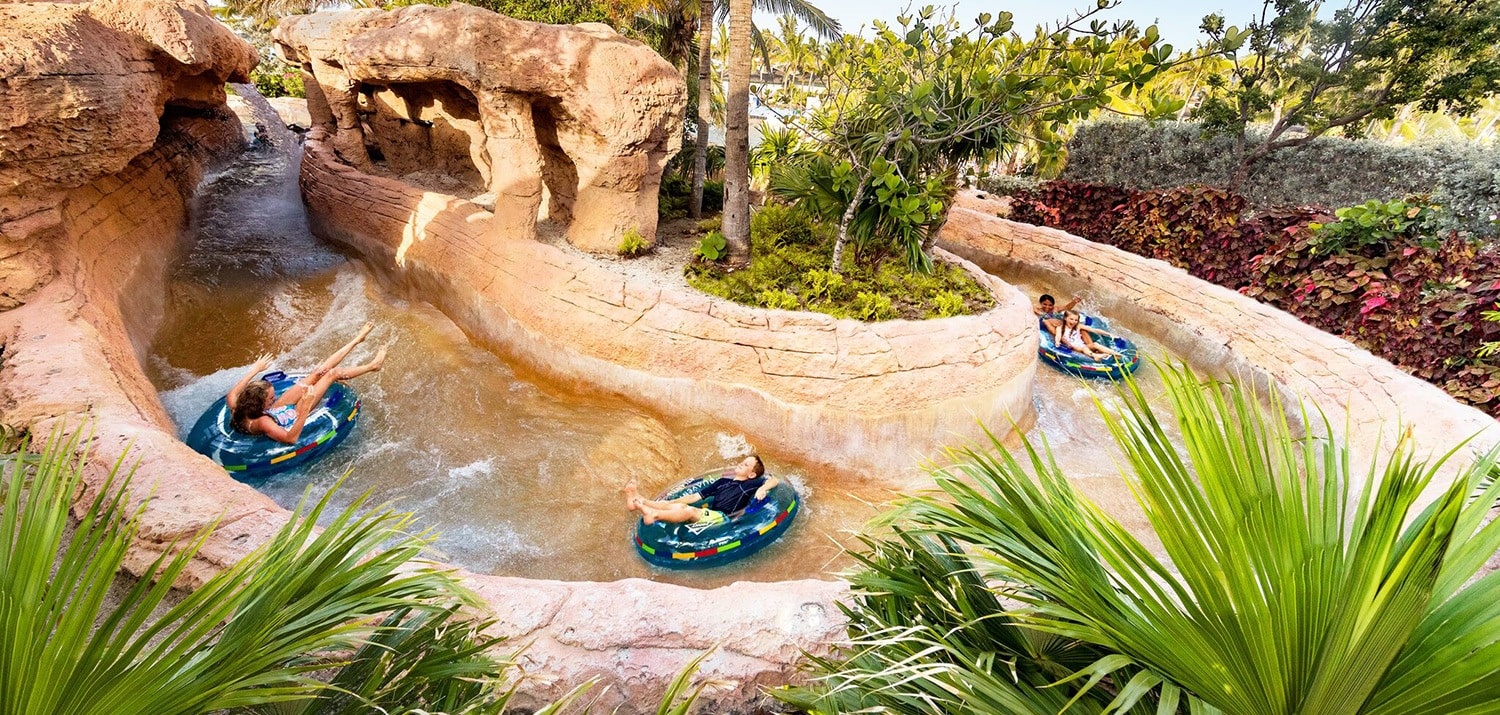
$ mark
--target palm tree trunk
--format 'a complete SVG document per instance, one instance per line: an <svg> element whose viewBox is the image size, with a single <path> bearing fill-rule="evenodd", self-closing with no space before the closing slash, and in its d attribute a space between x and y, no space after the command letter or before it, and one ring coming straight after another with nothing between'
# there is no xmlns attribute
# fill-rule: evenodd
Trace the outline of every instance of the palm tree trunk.
<svg viewBox="0 0 1500 715"><path fill-rule="evenodd" d="M708 139L710 123L713 73L712 68L712 51L714 4L713 0L700 0L698 37L699 51L697 113L692 192L692 198L688 213L694 218L700 218L702 214L703 189L706 178Z"/></svg>
<svg viewBox="0 0 1500 715"><path fill-rule="evenodd" d="M749 135L749 78L751 70L750 28L752 0L729 0L730 13L729 23L730 45L728 66L729 86L726 100L725 201L723 216L723 232L727 243L728 262L731 267L744 267L750 260L748 143Z"/></svg>

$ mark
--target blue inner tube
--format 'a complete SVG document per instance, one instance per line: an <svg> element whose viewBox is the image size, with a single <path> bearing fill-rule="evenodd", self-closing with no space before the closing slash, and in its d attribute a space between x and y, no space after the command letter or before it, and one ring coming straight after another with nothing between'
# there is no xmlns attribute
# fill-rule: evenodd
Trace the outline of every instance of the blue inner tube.
<svg viewBox="0 0 1500 715"><path fill-rule="evenodd" d="M1083 355L1055 342L1052 334L1042 318L1038 323L1041 333L1039 355L1043 362L1065 373L1086 378L1104 378L1112 380L1120 380L1137 370L1141 360L1136 346L1130 341L1117 335L1111 338L1093 335L1094 341L1122 353L1123 358L1107 357L1102 360ZM1107 331L1109 327L1107 322L1097 317L1082 314L1081 325Z"/></svg>
<svg viewBox="0 0 1500 715"><path fill-rule="evenodd" d="M650 526L638 519L634 543L637 553L650 564L675 569L690 569L714 567L744 558L772 544L790 528L801 506L798 494L788 482L783 480L767 494L766 499L755 501L739 514L731 514L722 524L696 530L693 524L675 524L659 522ZM699 490L721 476L723 470L715 470L675 485L659 499L668 500Z"/></svg>
<svg viewBox="0 0 1500 715"><path fill-rule="evenodd" d="M324 401L309 415L299 439L295 444L285 444L261 435L249 435L233 428L226 398L219 398L195 424L186 441L191 448L220 464L234 477L242 481L256 480L302 466L328 453L348 436L357 421L360 402L354 391L343 383L335 382L326 392ZM266 374L262 378L274 386L278 395L294 385L301 376L278 371Z"/></svg>

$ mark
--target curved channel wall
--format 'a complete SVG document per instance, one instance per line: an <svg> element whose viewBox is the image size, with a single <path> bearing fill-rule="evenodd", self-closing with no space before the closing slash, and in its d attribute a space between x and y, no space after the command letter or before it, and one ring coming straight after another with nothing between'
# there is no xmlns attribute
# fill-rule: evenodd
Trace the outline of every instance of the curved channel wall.
<svg viewBox="0 0 1500 715"><path fill-rule="evenodd" d="M1387 454L1404 430L1409 430L1419 455L1438 457L1469 439L1446 470L1450 474L1500 443L1500 424L1477 409L1461 404L1434 385L1410 375L1358 346L1308 325L1288 313L1233 291L1197 278L1176 267L1049 228L1007 220L1008 205L978 192L964 192L959 198L942 233L940 245L992 272L1046 286L1062 295L1085 295L1099 311L1161 341L1168 350L1192 365L1224 375L1236 375L1280 391L1298 420L1297 395L1311 412L1322 411L1349 446L1355 475L1362 473L1376 457ZM1443 484L1435 483L1425 496L1431 498L1442 491Z"/></svg>
<svg viewBox="0 0 1500 715"><path fill-rule="evenodd" d="M469 201L363 172L334 158L319 128L310 134L304 150L302 188L315 233L350 247L446 313L463 328L554 379L614 393L671 417L712 418L813 468L903 486L917 484L915 469L923 458L940 456L941 446L982 437L981 423L1004 435L1013 422L1030 427L1037 338L1025 297L1015 288L968 266L996 295L999 306L980 315L925 321L858 322L812 313L757 309L619 272L594 259L542 241L496 235L490 212Z"/></svg>

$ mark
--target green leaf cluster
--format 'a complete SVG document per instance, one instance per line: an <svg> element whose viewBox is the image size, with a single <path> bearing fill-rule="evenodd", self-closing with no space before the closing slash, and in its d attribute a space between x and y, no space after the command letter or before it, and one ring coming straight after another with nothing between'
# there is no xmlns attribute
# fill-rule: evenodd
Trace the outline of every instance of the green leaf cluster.
<svg viewBox="0 0 1500 715"><path fill-rule="evenodd" d="M1483 573L1500 544L1500 522L1489 519L1500 495L1493 453L1479 459L1450 480L1438 478L1451 454L1424 462L1406 436L1365 472L1325 418L1304 412L1295 430L1279 398L1240 382L1219 383L1181 366L1161 366L1173 415L1161 414L1133 381L1124 385L1122 405L1099 408L1126 464L1125 479L1160 545L1161 556L1085 497L1058 467L1045 443L1008 449L997 441L954 453L955 465L933 471L941 494L916 497L902 507L903 526L893 536L868 541L849 614L851 644L836 656L814 661L814 687L782 695L813 713L872 711L903 713L1243 713L1298 715L1493 712L1500 702L1500 573Z"/></svg>
<svg viewBox="0 0 1500 715"><path fill-rule="evenodd" d="M726 240L721 230L714 229L710 231L701 239L695 249L695 255L707 261L719 261L727 255Z"/></svg>
<svg viewBox="0 0 1500 715"><path fill-rule="evenodd" d="M1350 0L1330 13L1319 0L1265 0L1263 11L1242 29L1226 25L1222 16L1206 17L1203 28L1233 61L1231 72L1210 76L1210 93L1193 113L1209 127L1235 136L1238 167L1231 186L1244 182L1256 164L1277 151L1302 147L1330 130L1358 137L1373 121L1392 118L1398 108L1409 105L1428 111L1441 110L1460 115L1476 110L1480 101L1500 90L1500 0ZM1271 125L1263 140L1250 140L1249 126L1267 118Z"/></svg>
<svg viewBox="0 0 1500 715"><path fill-rule="evenodd" d="M912 272L901 255L885 254L863 262L846 255L842 272L829 269L832 250L831 229L796 207L772 204L759 209L752 217L752 261L745 269L729 271L715 261L697 261L684 268L689 284L702 291L747 305L788 310L810 310L844 318L874 321L902 318L923 319L981 312L993 306L993 295L962 268L944 263L935 264L931 273ZM718 241L712 232L702 241Z"/></svg>
<svg viewBox="0 0 1500 715"><path fill-rule="evenodd" d="M1025 37L1015 31L1012 13L983 14L966 24L929 6L899 18L894 26L877 21L872 38L848 37L827 47L829 101L808 121L807 133L818 141L817 157L779 164L770 181L774 192L807 206L814 215L839 227L837 256L844 242L894 244L915 271L930 267L926 254L942 225L963 174L1023 142L1035 147L1038 163L1055 170L1066 156L1060 130L1123 96L1136 92L1175 63L1173 48L1159 43L1154 25L1143 32L1130 23L1106 24L1090 9ZM1181 106L1167 103L1158 108L1161 114Z"/></svg>
<svg viewBox="0 0 1500 715"><path fill-rule="evenodd" d="M625 257L637 257L646 253L651 248L638 229L631 227L624 232L618 245L617 250L618 255Z"/></svg>
<svg viewBox="0 0 1500 715"><path fill-rule="evenodd" d="M1371 200L1363 204L1340 208L1335 211L1337 221L1329 223L1310 223L1309 227L1315 236L1311 246L1317 254L1324 255L1348 252L1383 251L1398 243L1408 243L1435 249L1441 243L1431 225L1437 208L1417 200L1407 201L1387 201Z"/></svg>

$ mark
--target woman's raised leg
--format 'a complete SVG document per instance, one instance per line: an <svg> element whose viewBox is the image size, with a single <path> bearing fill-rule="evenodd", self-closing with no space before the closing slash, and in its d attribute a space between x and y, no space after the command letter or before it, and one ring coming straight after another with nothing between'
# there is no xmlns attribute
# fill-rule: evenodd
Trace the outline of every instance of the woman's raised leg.
<svg viewBox="0 0 1500 715"><path fill-rule="evenodd" d="M368 373L377 371L382 368L387 355L387 348L382 346L371 361L362 365L346 368L338 368L333 371L336 380L346 380L361 376Z"/></svg>

